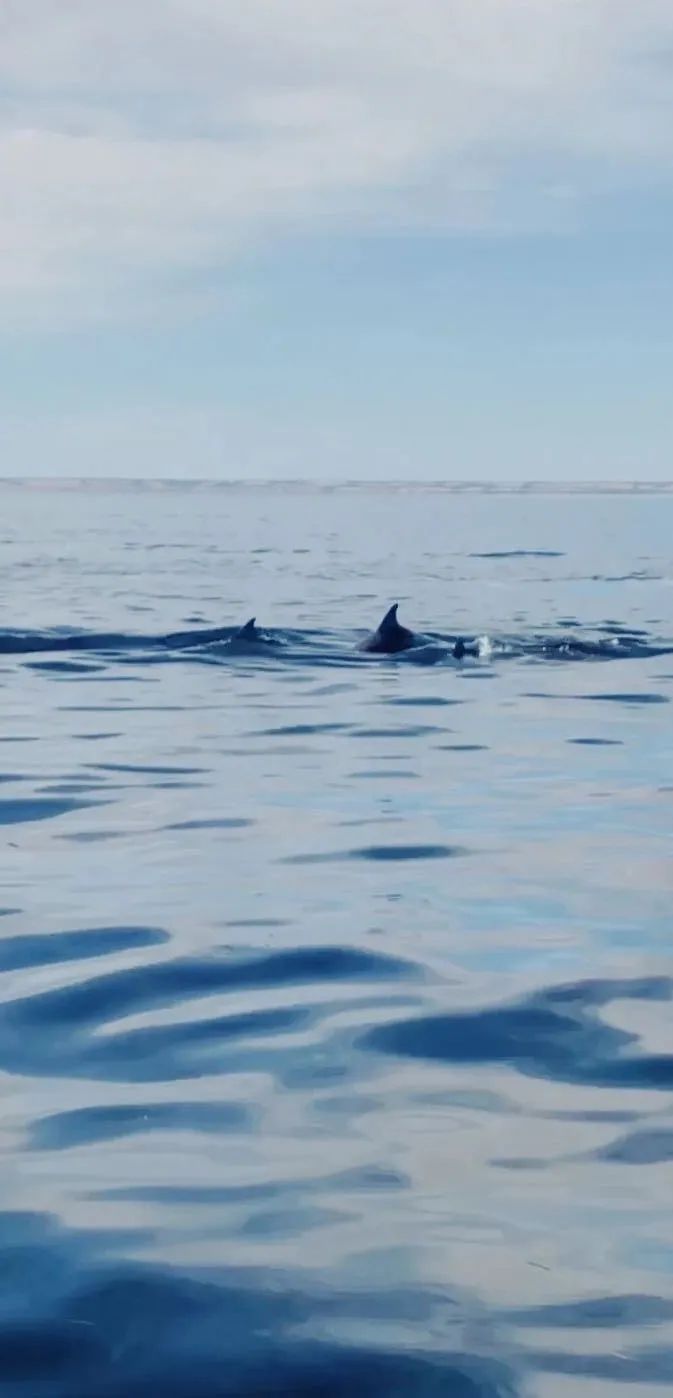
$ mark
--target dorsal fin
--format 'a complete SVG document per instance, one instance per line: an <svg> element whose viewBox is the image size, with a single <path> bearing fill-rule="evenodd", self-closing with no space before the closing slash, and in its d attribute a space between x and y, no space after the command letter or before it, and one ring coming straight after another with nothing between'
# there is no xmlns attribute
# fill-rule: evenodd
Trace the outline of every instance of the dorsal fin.
<svg viewBox="0 0 673 1398"><path fill-rule="evenodd" d="M397 618L398 603L394 603L390 608L383 618L378 628L379 634L384 635L394 629L399 625Z"/></svg>
<svg viewBox="0 0 673 1398"><path fill-rule="evenodd" d="M394 603L385 614L376 631L361 643L360 649L368 652L393 654L409 648L415 644L415 638L412 632L399 624L397 617L398 603Z"/></svg>
<svg viewBox="0 0 673 1398"><path fill-rule="evenodd" d="M256 618L252 617L247 622L236 634L239 639L253 639L256 635Z"/></svg>

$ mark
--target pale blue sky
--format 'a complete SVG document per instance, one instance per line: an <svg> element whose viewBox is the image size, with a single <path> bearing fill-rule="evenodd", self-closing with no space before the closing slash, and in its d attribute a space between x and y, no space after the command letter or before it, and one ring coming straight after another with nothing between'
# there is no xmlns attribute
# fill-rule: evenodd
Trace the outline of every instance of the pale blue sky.
<svg viewBox="0 0 673 1398"><path fill-rule="evenodd" d="M413 7L398 0L249 0L244 11L232 0L148 0L144 7L24 0L7 14L0 66L0 474L511 479L672 478L673 7L665 0L648 0L637 8L617 0L419 0Z"/></svg>

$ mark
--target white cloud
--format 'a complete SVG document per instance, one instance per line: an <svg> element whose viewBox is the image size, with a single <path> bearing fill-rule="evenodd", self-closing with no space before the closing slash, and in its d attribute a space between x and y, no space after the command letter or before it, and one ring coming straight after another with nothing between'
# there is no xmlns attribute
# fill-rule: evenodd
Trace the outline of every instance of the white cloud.
<svg viewBox="0 0 673 1398"><path fill-rule="evenodd" d="M626 190L634 182L668 180L673 156L673 104L668 64L662 60L673 44L673 6L664 0L473 0L200 0L115 0L111 5L75 0L6 0L0 16L0 308L5 324L62 323L87 318L155 315L190 273L232 261L241 247L281 232L381 228L495 228L557 221L603 186Z"/></svg>

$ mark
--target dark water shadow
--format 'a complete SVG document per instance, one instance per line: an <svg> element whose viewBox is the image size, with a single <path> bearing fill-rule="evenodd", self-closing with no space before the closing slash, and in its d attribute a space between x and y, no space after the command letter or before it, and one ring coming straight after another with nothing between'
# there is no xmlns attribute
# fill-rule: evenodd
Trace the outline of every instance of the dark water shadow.
<svg viewBox="0 0 673 1398"><path fill-rule="evenodd" d="M218 1134L252 1128L255 1113L241 1103L175 1101L167 1103L126 1104L75 1109L38 1118L30 1126L27 1145L32 1150L59 1150L163 1130L173 1131L182 1130Z"/></svg>
<svg viewBox="0 0 673 1398"><path fill-rule="evenodd" d="M448 1312L458 1333L470 1318L461 1298L422 1287L350 1291L346 1284L312 1288L290 1274L271 1269L183 1269L128 1262L123 1251L151 1241L151 1230L79 1233L61 1226L46 1214L0 1214L5 1286L0 1309L0 1382L10 1398L168 1398L344 1398L371 1393L374 1398L519 1398L522 1383L509 1357L494 1355L495 1337L483 1316L481 1346L426 1348L424 1337ZM419 1340L413 1350L391 1347L390 1337L399 1323L415 1325ZM343 1337L350 1326L357 1329L358 1342Z"/></svg>
<svg viewBox="0 0 673 1398"><path fill-rule="evenodd" d="M342 851L300 854L286 857L280 862L293 865L326 864L345 861L353 861L393 862L421 860L449 859L466 855L470 852L463 847L438 844L401 844L368 846Z"/></svg>
<svg viewBox="0 0 673 1398"><path fill-rule="evenodd" d="M541 990L509 1006L423 1017L383 1025L366 1032L360 1040L362 1048L399 1056L451 1063L507 1063L529 1076L600 1086L672 1089L673 1085L673 1054L637 1053L638 1036L605 1023L596 1012L615 999L670 1000L673 982L662 977L640 980L598 980Z"/></svg>
<svg viewBox="0 0 673 1398"><path fill-rule="evenodd" d="M108 803L101 801L90 801L72 798L66 799L56 799L48 797L35 797L30 798L0 801L0 824L9 826L52 819L76 811L103 805Z"/></svg>
<svg viewBox="0 0 673 1398"><path fill-rule="evenodd" d="M334 1059L317 1035L309 1047L297 1048L292 1037L297 1030L318 1025L341 1001L310 1003L237 1012L235 1007L216 1016L131 1029L116 1024L114 1033L99 1035L100 1026L151 1009L177 1007L194 998L254 989L274 991L295 986L371 983L374 993L369 1000L358 999L359 1008L388 1006L395 985L420 979L415 965L389 956L339 947L308 948L266 953L183 958L126 968L7 1002L0 1012L0 1066L10 1071L141 1082L176 1080L247 1067L274 1072L288 1085L336 1079L356 1071L345 1044L334 1047ZM41 944L33 947L33 954L54 957L54 950Z"/></svg>
<svg viewBox="0 0 673 1398"><path fill-rule="evenodd" d="M65 931L48 934L28 934L0 940L0 972L59 963L84 958L98 957L121 951L165 944L169 939L168 934L160 929L141 927L119 926Z"/></svg>

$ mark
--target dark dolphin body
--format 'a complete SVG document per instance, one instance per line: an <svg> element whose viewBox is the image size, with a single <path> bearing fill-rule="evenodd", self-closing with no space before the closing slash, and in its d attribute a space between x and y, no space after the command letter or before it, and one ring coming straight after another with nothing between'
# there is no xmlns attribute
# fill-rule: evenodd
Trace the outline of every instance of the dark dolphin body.
<svg viewBox="0 0 673 1398"><path fill-rule="evenodd" d="M385 615L377 629L361 643L358 649L367 653L392 654L427 645L429 638L418 635L401 625L397 619L398 604L394 604ZM479 654L478 645L467 643L460 637L454 643L451 652L454 658L460 660L469 655L475 656Z"/></svg>
<svg viewBox="0 0 673 1398"><path fill-rule="evenodd" d="M242 626L233 630L229 627L193 631L181 633L171 633L161 638L159 643L169 648L184 649L194 649L218 643L232 645L241 644L275 644L271 638L257 628L255 616Z"/></svg>
<svg viewBox="0 0 673 1398"><path fill-rule="evenodd" d="M409 630L401 625L397 619L398 604L396 603L387 612L376 630L360 644L359 649L369 653L383 653L390 654L409 649L418 644L418 638Z"/></svg>
<svg viewBox="0 0 673 1398"><path fill-rule="evenodd" d="M0 630L0 654L23 654L53 652L100 652L121 653L131 651L182 651L197 650L215 643L272 646L281 645L280 640L258 629L254 617L240 628L224 627L198 629L147 636L118 633L37 633Z"/></svg>

